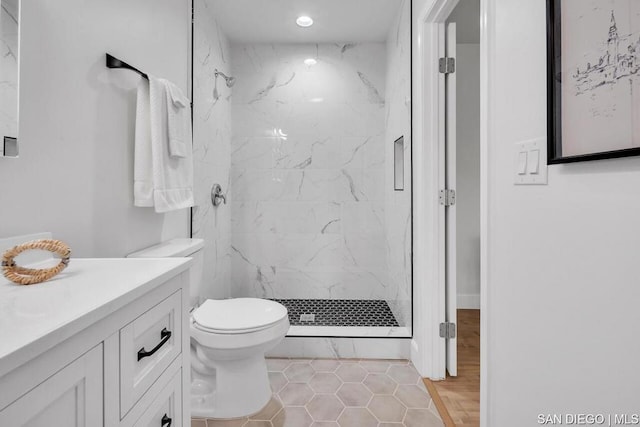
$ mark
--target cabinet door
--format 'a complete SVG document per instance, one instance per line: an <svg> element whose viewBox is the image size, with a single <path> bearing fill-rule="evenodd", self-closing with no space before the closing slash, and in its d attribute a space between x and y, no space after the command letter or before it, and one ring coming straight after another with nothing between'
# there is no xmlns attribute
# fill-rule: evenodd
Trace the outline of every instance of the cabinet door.
<svg viewBox="0 0 640 427"><path fill-rule="evenodd" d="M98 427L103 426L103 351L101 343L71 363L5 408L0 413L0 426L23 427Z"/></svg>

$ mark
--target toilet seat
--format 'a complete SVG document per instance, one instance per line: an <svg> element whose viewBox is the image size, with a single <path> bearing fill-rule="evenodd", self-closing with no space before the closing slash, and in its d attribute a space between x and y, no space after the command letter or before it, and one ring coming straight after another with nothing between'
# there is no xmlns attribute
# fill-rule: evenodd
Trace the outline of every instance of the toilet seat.
<svg viewBox="0 0 640 427"><path fill-rule="evenodd" d="M217 300L209 299L192 312L193 327L205 332L220 334L244 334L264 330L279 322L288 315L287 309L279 303L269 300L254 298L234 298L223 300Z"/></svg>

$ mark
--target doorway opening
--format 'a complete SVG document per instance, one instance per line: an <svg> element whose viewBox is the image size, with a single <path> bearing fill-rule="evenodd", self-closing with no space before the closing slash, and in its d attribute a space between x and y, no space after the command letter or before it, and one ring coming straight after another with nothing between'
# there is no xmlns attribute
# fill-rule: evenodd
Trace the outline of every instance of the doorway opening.
<svg viewBox="0 0 640 427"><path fill-rule="evenodd" d="M429 382L430 389L439 396L439 409L444 420L448 420L455 425L480 425L480 354L481 224L481 175L480 26L480 0L460 0L441 25L441 37L439 61L440 86L444 94L440 101L441 125L444 130L439 142L443 154L440 161L440 206L441 212L439 224L441 239L439 246L444 255L441 259L442 274L440 284L444 289L444 318L439 325L440 336L445 342L446 371L441 376L442 380Z"/></svg>

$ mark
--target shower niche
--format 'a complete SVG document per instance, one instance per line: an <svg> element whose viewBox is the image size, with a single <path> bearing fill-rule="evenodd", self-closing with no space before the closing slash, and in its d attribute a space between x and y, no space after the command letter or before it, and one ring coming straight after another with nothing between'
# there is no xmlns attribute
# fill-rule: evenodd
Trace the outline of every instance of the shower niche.
<svg viewBox="0 0 640 427"><path fill-rule="evenodd" d="M359 337L411 337L412 316L411 113L411 5L409 0L368 0L365 8L359 0L328 0L321 2L242 0L196 0L194 35L194 153L196 173L196 206L193 212L193 236L206 239L205 280L211 285L209 298L254 297L274 299L288 306L291 324L290 336ZM227 189L228 203L213 210L210 201L211 183L220 182ZM301 16L310 17L313 24L302 27L295 22Z"/></svg>

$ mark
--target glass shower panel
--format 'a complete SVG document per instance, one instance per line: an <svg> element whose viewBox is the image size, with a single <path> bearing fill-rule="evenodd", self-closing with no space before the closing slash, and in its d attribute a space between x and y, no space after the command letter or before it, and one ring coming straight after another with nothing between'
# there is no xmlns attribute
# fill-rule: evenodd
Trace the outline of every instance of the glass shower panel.
<svg viewBox="0 0 640 427"><path fill-rule="evenodd" d="M270 298L283 302L289 309L293 335L411 336L411 151L410 0L373 0L372 11L361 11L360 2L348 0L315 15L314 27L274 29L273 21L241 33L232 2L213 0L220 29L228 41L227 72L235 79L233 87L224 91L218 102L230 102L231 127L229 185L230 227L230 279L229 296ZM395 159L401 164L404 191L396 191ZM403 136L401 151L396 152L394 142ZM256 0L255 14L268 3ZM296 9L294 0L281 13Z"/></svg>

